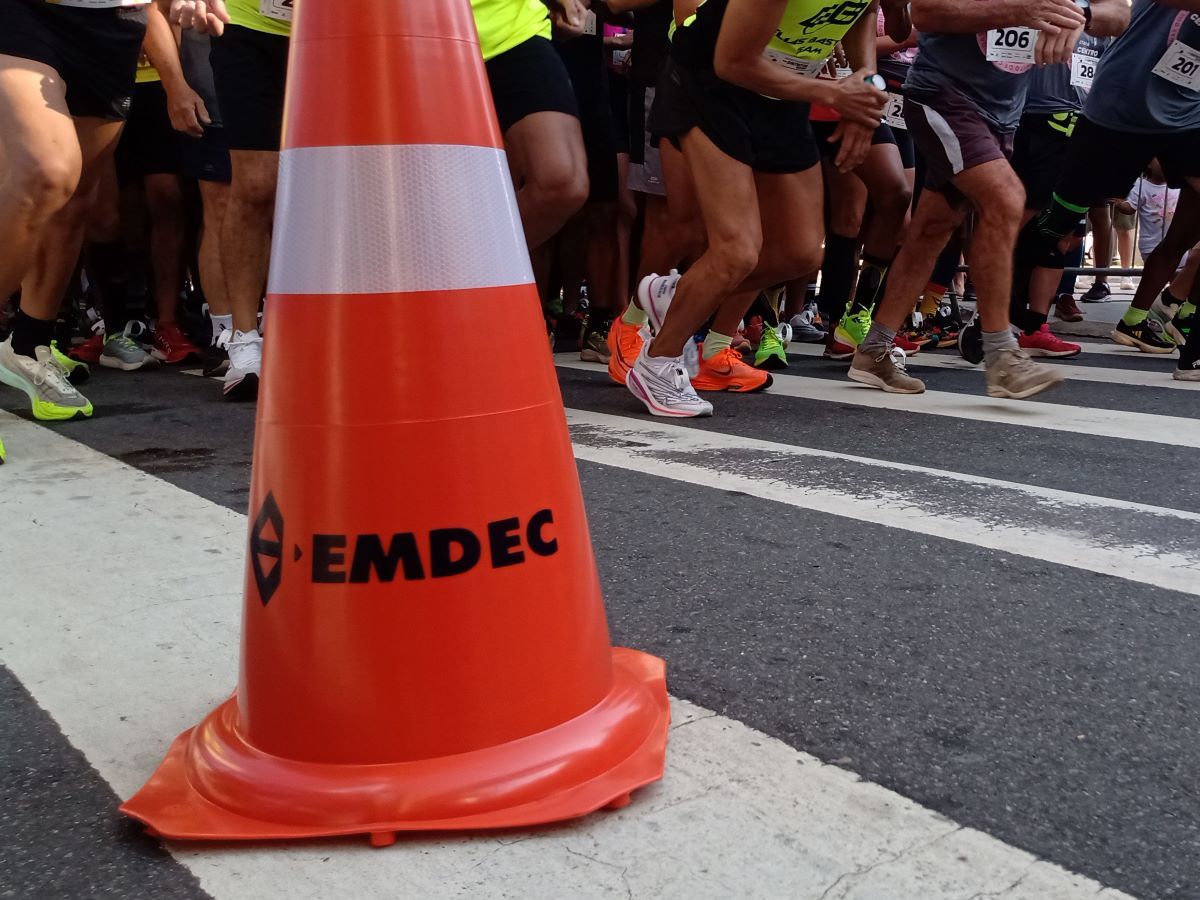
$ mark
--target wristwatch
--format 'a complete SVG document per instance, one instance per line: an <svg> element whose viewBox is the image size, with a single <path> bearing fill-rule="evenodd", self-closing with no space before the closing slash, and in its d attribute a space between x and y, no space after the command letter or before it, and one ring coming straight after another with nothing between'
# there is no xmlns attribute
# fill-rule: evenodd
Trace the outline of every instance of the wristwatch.
<svg viewBox="0 0 1200 900"><path fill-rule="evenodd" d="M1076 4L1081 10L1085 18L1085 32L1090 33L1092 22L1092 9L1090 0L1076 0Z"/></svg>

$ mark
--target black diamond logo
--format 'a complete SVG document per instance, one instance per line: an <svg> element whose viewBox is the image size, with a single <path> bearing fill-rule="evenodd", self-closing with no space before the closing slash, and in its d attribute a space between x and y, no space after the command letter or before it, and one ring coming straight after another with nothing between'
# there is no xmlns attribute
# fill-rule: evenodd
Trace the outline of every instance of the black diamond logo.
<svg viewBox="0 0 1200 900"><path fill-rule="evenodd" d="M280 586L282 571L282 552L284 537L284 519L272 492L268 492L255 520L250 541L250 555L256 585L262 604L266 606Z"/></svg>

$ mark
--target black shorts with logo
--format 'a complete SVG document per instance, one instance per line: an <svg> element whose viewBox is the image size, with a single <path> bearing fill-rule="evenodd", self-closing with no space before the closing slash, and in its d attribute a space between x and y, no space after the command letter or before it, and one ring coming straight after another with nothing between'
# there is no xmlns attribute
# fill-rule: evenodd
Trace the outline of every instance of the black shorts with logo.
<svg viewBox="0 0 1200 900"><path fill-rule="evenodd" d="M1159 159L1171 188L1182 188L1186 178L1200 178L1200 130L1159 133L1126 132L1102 126L1080 116L1066 152L1063 167L1053 192L1072 205L1094 207L1114 198L1125 198L1152 159Z"/></svg>
<svg viewBox="0 0 1200 900"><path fill-rule="evenodd" d="M290 39L285 36L263 32L241 26L231 25L226 27L222 36L212 40L210 56L213 78L220 106L222 123L230 150L276 151L280 149Z"/></svg>
<svg viewBox="0 0 1200 900"><path fill-rule="evenodd" d="M1026 189L1026 209L1040 210L1049 204L1065 160L1071 137L1077 121L1077 113L1069 111L1055 114L1034 114L1023 116L1014 140L1014 148L1011 164Z"/></svg>
<svg viewBox="0 0 1200 900"><path fill-rule="evenodd" d="M659 83L648 127L654 137L670 139L677 147L681 137L698 127L723 153L756 171L768 174L788 174L806 170L819 163L820 153L809 121L807 104L771 99L724 81L712 73L694 70L672 60L668 65Z"/></svg>
<svg viewBox="0 0 1200 900"><path fill-rule="evenodd" d="M115 157L119 180L122 184L133 183L148 175L163 174L177 175L182 173L181 136L172 126L168 112L166 93L160 81L136 83L129 116L117 147Z"/></svg>
<svg viewBox="0 0 1200 900"><path fill-rule="evenodd" d="M104 8L95 9L63 6L36 0L0 0L0 54L39 62L56 70L66 84L66 105L72 116L120 120L128 115L147 19L146 7Z"/></svg>

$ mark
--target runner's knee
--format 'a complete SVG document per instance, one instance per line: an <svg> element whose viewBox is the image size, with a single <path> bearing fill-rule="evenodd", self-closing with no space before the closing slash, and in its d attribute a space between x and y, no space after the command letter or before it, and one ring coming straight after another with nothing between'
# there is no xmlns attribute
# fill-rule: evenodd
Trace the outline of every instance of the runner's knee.
<svg viewBox="0 0 1200 900"><path fill-rule="evenodd" d="M81 170L81 162L78 154L63 154L45 153L21 159L14 158L10 165L10 177L19 207L27 215L34 218L47 218L65 206L74 194L79 182Z"/></svg>

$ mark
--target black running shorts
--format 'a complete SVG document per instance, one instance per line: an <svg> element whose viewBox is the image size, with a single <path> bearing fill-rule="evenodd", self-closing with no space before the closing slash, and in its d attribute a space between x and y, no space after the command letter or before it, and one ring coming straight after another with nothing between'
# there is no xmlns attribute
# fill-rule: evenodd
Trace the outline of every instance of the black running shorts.
<svg viewBox="0 0 1200 900"><path fill-rule="evenodd" d="M1103 127L1080 116L1067 149L1065 162L1053 192L1072 205L1094 207L1114 198L1126 197L1151 160L1157 158L1162 165L1170 187L1182 188L1185 178L1200 178L1200 131L1181 131L1157 134L1125 132Z"/></svg>
<svg viewBox="0 0 1200 900"><path fill-rule="evenodd" d="M819 161L820 155L808 117L808 105L767 98L724 81L711 73L698 72L673 62L668 64L658 85L649 124L652 136L670 139L676 146L684 135L696 127L725 154L759 172L770 174L789 174L809 169Z"/></svg>
<svg viewBox="0 0 1200 900"><path fill-rule="evenodd" d="M211 41L210 61L226 137L231 150L258 151L279 151L281 143L287 67L290 42L288 37L233 25L226 27L223 35Z"/></svg>
<svg viewBox="0 0 1200 900"><path fill-rule="evenodd" d="M66 103L71 116L121 120L128 114L147 19L145 7L107 8L94 9L62 6L38 0L0 0L0 54L39 62L54 69L66 84Z"/></svg>
<svg viewBox="0 0 1200 900"><path fill-rule="evenodd" d="M1012 133L998 131L983 116L969 99L953 89L942 89L934 94L906 95L904 117L917 150L921 155L926 165L924 188L944 194L953 203L962 203L966 200L951 182L962 172L996 160L1011 158L1014 138Z"/></svg>
<svg viewBox="0 0 1200 900"><path fill-rule="evenodd" d="M872 135L871 146L886 144L896 145L899 151L904 168L910 168L915 164L912 160L912 140L901 130L895 131L886 123L881 123ZM834 143L829 140L839 123L835 121L814 120L810 123L822 157L831 162L835 160L841 144L840 140ZM907 158L900 140L900 135L904 136L908 152Z"/></svg>
<svg viewBox="0 0 1200 900"><path fill-rule="evenodd" d="M129 115L116 150L116 163L119 180L122 184L135 183L148 174L182 174L182 159L180 149L181 135L172 127L168 113L166 94L160 81L136 83Z"/></svg>
<svg viewBox="0 0 1200 900"><path fill-rule="evenodd" d="M500 129L503 134L525 117L540 112L559 112L579 118L579 110L566 67L548 39L536 36L485 62Z"/></svg>

